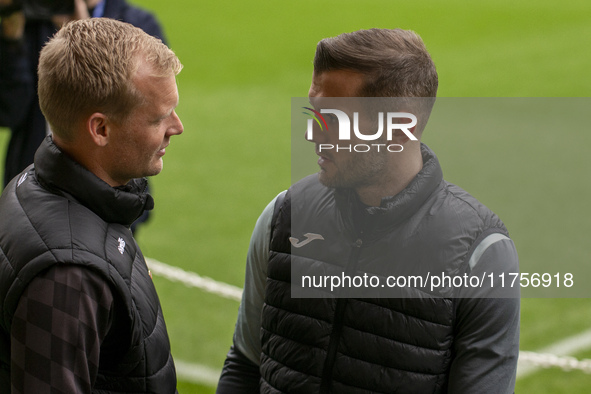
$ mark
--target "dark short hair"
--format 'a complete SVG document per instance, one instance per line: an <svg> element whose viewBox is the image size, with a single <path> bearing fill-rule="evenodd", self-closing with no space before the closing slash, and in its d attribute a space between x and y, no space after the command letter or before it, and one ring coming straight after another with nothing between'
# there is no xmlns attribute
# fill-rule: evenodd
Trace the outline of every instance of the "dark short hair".
<svg viewBox="0 0 591 394"><path fill-rule="evenodd" d="M323 39L318 43L314 60L314 72L319 73L334 70L350 70L366 75L365 85L359 93L359 97L435 97L437 92L438 78L435 66L420 36L413 31L398 29L378 29L377 28L341 34L335 37Z"/></svg>

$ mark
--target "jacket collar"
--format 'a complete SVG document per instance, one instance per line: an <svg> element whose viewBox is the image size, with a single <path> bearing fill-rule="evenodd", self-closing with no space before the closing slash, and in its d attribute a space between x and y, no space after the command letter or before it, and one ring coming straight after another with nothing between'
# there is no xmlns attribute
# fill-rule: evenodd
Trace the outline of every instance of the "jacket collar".
<svg viewBox="0 0 591 394"><path fill-rule="evenodd" d="M421 151L423 162L423 166L421 170L409 184L406 188L396 195L383 198L380 207L367 207L362 204L354 190L350 189L335 189L335 201L341 212L346 226L352 226L356 228L369 226L373 230L383 229L396 224L408 218L418 210L439 186L443 179L442 171L438 160L433 151L424 144L421 144Z"/></svg>
<svg viewBox="0 0 591 394"><path fill-rule="evenodd" d="M78 202L91 210L106 222L122 224L128 226L132 224L144 211L154 209L154 200L146 191L147 182L146 178L134 179L124 186L113 188L95 175L63 153L53 142L49 135L42 143L35 155L34 161L37 178L44 187L55 194L61 194Z"/></svg>

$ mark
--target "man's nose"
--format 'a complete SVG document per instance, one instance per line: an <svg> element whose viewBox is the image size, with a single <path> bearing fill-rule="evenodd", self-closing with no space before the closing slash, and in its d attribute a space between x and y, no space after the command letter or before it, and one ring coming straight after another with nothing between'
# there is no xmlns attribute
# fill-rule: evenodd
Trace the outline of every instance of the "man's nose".
<svg viewBox="0 0 591 394"><path fill-rule="evenodd" d="M307 127L305 135L305 139L310 142L318 143L324 141L326 137L326 131L321 128L313 119L308 119Z"/></svg>
<svg viewBox="0 0 591 394"><path fill-rule="evenodd" d="M175 124L173 128L172 126L173 133L170 134L174 135L177 135L182 134L183 130L184 132L184 127L179 117L176 113L177 112L173 111L173 115L175 122Z"/></svg>

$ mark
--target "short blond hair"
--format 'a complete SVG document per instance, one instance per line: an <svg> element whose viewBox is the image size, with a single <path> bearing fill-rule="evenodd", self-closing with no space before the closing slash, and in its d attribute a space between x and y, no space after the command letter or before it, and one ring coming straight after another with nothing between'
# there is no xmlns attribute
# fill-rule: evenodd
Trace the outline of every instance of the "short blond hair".
<svg viewBox="0 0 591 394"><path fill-rule="evenodd" d="M142 103L144 99L133 83L133 79L142 59L151 65L154 73L159 76L177 75L183 67L176 55L162 41L127 23L105 18L92 18L71 22L60 29L41 51L38 72L39 77L38 92L40 107L54 134L66 140L72 140L74 136L74 126L78 120L95 112L102 112L119 123L138 105Z"/></svg>

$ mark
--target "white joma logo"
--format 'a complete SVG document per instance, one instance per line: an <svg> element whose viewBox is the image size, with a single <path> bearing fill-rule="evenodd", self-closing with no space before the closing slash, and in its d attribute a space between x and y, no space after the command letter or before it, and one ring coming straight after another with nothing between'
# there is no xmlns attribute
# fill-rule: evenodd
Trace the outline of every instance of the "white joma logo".
<svg viewBox="0 0 591 394"><path fill-rule="evenodd" d="M302 247L315 240L324 240L323 236L319 234L311 233L307 233L303 235L307 238L300 242L298 238L290 237L289 240L294 247L298 248Z"/></svg>

